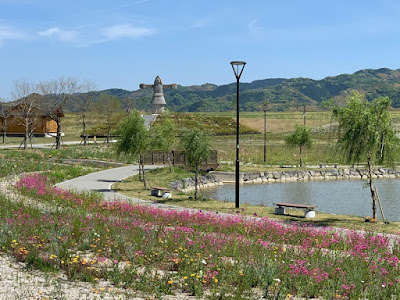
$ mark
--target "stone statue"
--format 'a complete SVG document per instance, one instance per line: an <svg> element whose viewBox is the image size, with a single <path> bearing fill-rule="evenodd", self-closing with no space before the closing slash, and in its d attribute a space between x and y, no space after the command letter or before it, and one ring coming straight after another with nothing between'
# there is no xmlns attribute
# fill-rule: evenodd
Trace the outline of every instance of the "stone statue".
<svg viewBox="0 0 400 300"><path fill-rule="evenodd" d="M166 102L164 97L163 90L164 86L166 88L177 89L177 84L174 84L164 85L161 79L158 75L155 79L155 80L153 85L140 84L140 88L143 89L149 88L153 88L154 92L153 98L152 101L152 113L154 114L158 114L163 113L166 105Z"/></svg>

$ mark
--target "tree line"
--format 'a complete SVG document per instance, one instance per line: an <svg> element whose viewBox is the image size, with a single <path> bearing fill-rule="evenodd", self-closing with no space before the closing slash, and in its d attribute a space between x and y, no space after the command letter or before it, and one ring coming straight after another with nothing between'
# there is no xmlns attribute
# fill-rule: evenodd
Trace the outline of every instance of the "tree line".
<svg viewBox="0 0 400 300"><path fill-rule="evenodd" d="M371 101L376 98L388 96L392 101L392 107L400 107L400 93L397 88L400 83L400 70L393 70L382 68L361 70L351 74L343 74L336 76L332 76L319 80L315 80L308 78L295 78L287 79L281 78L258 80L248 83L240 83L240 106L242 111L261 111L264 100L270 99L270 109L274 111L283 111L303 105L321 107L323 102L332 98L337 98L345 101L352 90L363 94L367 100ZM205 84L198 86L180 86L175 90L164 90L167 106L171 111L180 112L193 112L224 111L235 110L236 92L236 83L223 85ZM147 111L151 109L152 90L136 90L130 91L119 89L110 89L102 91L98 91L91 93L95 103L102 93L116 96L121 100L122 108L128 110L132 108ZM68 103L66 107L69 111L79 112L80 106L80 98L75 101Z"/></svg>

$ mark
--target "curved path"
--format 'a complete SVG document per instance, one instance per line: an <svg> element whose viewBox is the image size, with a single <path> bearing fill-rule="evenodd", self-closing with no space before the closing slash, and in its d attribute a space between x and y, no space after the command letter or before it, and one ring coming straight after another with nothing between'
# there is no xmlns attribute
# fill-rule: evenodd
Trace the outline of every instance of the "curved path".
<svg viewBox="0 0 400 300"><path fill-rule="evenodd" d="M129 165L122 167L108 169L78 177L67 181L56 184L57 187L77 191L100 192L104 194L104 199L108 201L119 200L148 205L152 205L164 208L171 208L179 210L183 210L184 208L170 205L162 204L123 195L111 189L113 183L119 182L128 177L139 173L138 165ZM165 165L150 165L145 167L145 171L162 167Z"/></svg>

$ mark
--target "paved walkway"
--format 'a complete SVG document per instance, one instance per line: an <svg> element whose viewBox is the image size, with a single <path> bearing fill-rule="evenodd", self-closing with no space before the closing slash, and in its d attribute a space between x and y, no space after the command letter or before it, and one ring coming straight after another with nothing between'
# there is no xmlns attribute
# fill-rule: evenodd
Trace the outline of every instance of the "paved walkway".
<svg viewBox="0 0 400 300"><path fill-rule="evenodd" d="M70 180L55 185L61 188L78 191L99 192L103 193L104 199L109 201L118 200L126 201L148 205L152 205L164 208L171 208L179 210L183 210L186 208L183 208L165 204L155 203L149 201L123 195L111 189L113 183L119 182L130 176L138 174L139 170L137 165L129 165L129 166L114 168L92 173ZM145 167L145 170L149 170L161 167L164 165L150 165Z"/></svg>
<svg viewBox="0 0 400 300"><path fill-rule="evenodd" d="M29 149L34 148L32 149L39 148L55 148L55 144L54 142L48 143L32 143L32 146L29 142L27 148ZM0 149L22 148L20 143L18 144L2 144L0 145ZM62 146L71 145L79 145L83 142L81 141L62 141L61 148ZM110 140L110 143L114 143L117 141L115 140ZM90 141L89 144L96 144L92 141ZM98 145L103 144L103 141L97 143L100 144Z"/></svg>

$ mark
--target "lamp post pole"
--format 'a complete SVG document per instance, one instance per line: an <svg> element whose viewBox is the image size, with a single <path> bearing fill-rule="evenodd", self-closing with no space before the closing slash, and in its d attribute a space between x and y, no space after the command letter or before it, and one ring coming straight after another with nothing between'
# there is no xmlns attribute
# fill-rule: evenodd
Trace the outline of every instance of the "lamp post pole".
<svg viewBox="0 0 400 300"><path fill-rule="evenodd" d="M244 69L246 62L240 61L232 61L231 63L235 76L237 80L237 88L236 119L236 158L235 179L235 208L239 208L239 202L240 204L239 197L239 84L240 78Z"/></svg>
<svg viewBox="0 0 400 300"><path fill-rule="evenodd" d="M269 102L268 100L266 101L265 101L262 107L262 108L264 112L264 163L268 162L267 161L266 154L266 143L267 139L266 132L266 114Z"/></svg>

